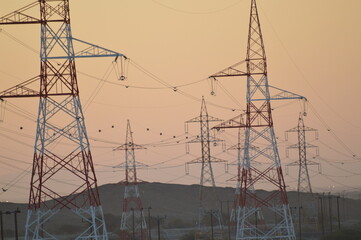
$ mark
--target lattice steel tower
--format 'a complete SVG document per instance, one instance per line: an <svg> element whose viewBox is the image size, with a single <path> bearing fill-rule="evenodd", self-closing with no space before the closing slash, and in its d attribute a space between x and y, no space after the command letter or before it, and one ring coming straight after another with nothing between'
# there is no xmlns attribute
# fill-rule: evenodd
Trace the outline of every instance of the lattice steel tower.
<svg viewBox="0 0 361 240"><path fill-rule="evenodd" d="M25 239L58 239L49 229L53 226L47 222L62 210L69 210L79 216L86 226L75 239L94 239L98 240L108 239L102 208L100 202L96 177L80 100L75 63L75 58L98 57L124 57L123 55L77 39L73 38L70 25L69 0L39 0L1 18L0 24L40 24L41 34L40 65L40 75L0 93L0 98L23 97L40 97L39 105L30 189L26 226ZM85 50L75 53L73 47L74 40L85 46ZM35 8L40 6L40 14L34 13ZM66 178L67 182L58 180Z"/></svg>
<svg viewBox="0 0 361 240"><path fill-rule="evenodd" d="M211 156L210 145L212 143L222 142L220 140L211 136L210 131L209 123L212 122L224 121L222 120L208 115L208 114L204 98L202 98L202 102L200 114L199 116L185 122L186 132L188 132L188 124L198 122L200 123L200 136L188 142L191 143L201 143L201 151L202 155L201 157L186 163L186 169L189 174L189 164L194 164L201 163L201 173L200 184L199 201L198 224L200 229L204 226L202 222L204 217L209 214L211 214L216 217L219 226L222 227L222 218L218 204L219 200L215 191L216 186L212 167L212 163L227 162L225 161ZM208 185L212 188L211 193L204 187Z"/></svg>
<svg viewBox="0 0 361 240"><path fill-rule="evenodd" d="M230 222L233 228L235 226L237 221L237 217L236 217L238 209L240 206L240 198L242 177L242 157L244 154L245 145L244 144L245 128L238 127L244 124L244 118L246 114L242 113L242 114L219 124L212 128L219 130L226 128L238 128L238 141L236 145L231 146L228 150L237 150L237 159L235 164L234 164L237 168L237 175L227 181L236 181L236 188L234 197L233 204L230 216ZM258 209L255 215L255 219L256 225L260 224L264 224L264 218L261 209ZM254 186L249 186L249 191L255 193L255 190ZM254 148L253 144L249 144L248 147L249 149ZM252 182L251 175L250 173L248 181Z"/></svg>
<svg viewBox="0 0 361 240"><path fill-rule="evenodd" d="M295 239L295 234L285 186L273 123L272 115L271 100L292 99L302 99L303 97L292 93L269 85L268 79L266 55L257 8L256 0L251 0L251 7L246 60L233 65L209 77L211 78L245 76L247 77L246 113L246 119L245 124L236 125L232 122L224 124L223 128L237 128L241 127L245 128L245 137L243 154L241 166L240 182L239 205L237 215L237 229L236 240L255 239ZM253 189L266 188L270 192L259 194ZM257 221L260 210L264 219L262 225ZM271 96L270 89L278 91L277 95ZM245 63L246 69L242 70Z"/></svg>
<svg viewBox="0 0 361 240"><path fill-rule="evenodd" d="M121 218L121 223L120 227L121 233L120 238L121 240L134 239L139 239L143 240L148 238L147 235L147 227L144 214L143 213L143 208L139 190L138 185L140 182L137 177L137 171L136 173L137 166L145 166L135 161L135 150L140 149L145 149L144 147L133 143L133 138L131 128L129 120L128 119L127 124L126 140L124 144L113 150L125 150L125 159L124 163L118 166L125 169L125 180L120 183L125 185L124 195Z"/></svg>
<svg viewBox="0 0 361 240"><path fill-rule="evenodd" d="M319 165L319 163L314 162L307 159L307 148L315 148L318 154L318 146L312 144L306 143L306 132L315 132L316 140L318 137L318 133L317 129L311 128L304 125L303 114L304 113L300 113L298 120L298 126L293 128L286 131L286 140L288 137L288 133L297 133L298 139L298 143L292 145L287 148L287 156L289 149L298 149L299 160L295 161L291 163L287 164L287 166L299 166L298 179L298 183L297 187L298 197L300 200L300 192L308 193L312 194L312 190L311 183L308 170L308 165Z"/></svg>
<svg viewBox="0 0 361 240"><path fill-rule="evenodd" d="M236 182L236 188L235 192L234 201L230 217L230 221L235 224L236 219L236 215L239 204L240 198L241 175L242 169L241 165L242 153L244 149L243 146L242 137L242 133L244 134L244 130L243 133L239 127L238 136L238 140L237 144L228 149L233 150L237 150L237 159L236 163L237 169L237 175L229 180L237 181Z"/></svg>
<svg viewBox="0 0 361 240"><path fill-rule="evenodd" d="M236 166L237 170L237 175L228 180L229 181L236 181L236 187L235 194L231 211L230 215L230 219L229 219L233 227L234 227L236 219L236 212L238 208L239 202L240 191L241 181L241 176L242 164L241 166L242 161L241 161L244 148L244 128L239 128L238 126L242 125L244 125L244 119L243 119L245 114L241 114L241 115L235 117L231 119L225 121L213 127L212 129L220 130L229 127L230 125L235 126L237 126L237 127L238 131L237 144L234 145L227 149L228 150L237 150L237 160L227 165Z"/></svg>

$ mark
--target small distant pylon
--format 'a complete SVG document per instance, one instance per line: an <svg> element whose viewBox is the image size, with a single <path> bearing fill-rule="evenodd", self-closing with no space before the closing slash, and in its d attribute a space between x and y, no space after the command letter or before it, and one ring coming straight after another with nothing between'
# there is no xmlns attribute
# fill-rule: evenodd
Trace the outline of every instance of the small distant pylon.
<svg viewBox="0 0 361 240"><path fill-rule="evenodd" d="M303 118L304 113L299 113L298 126L293 128L286 131L286 141L288 138L288 133L292 133L296 132L298 135L298 143L291 145L287 148L286 155L289 156L289 149L298 149L299 160L293 162L286 165L287 166L299 166L298 181L297 191L298 193L298 199L300 202L300 193L308 193L313 194L312 190L311 183L309 175L308 166L311 165L318 165L320 164L313 161L307 160L307 148L316 148L316 155L318 155L318 146L312 144L306 143L306 132L315 132L315 138L318 139L318 133L317 129L312 128L305 126Z"/></svg>
<svg viewBox="0 0 361 240"><path fill-rule="evenodd" d="M148 239L147 230L147 226L144 215L142 203L138 186L138 184L142 182L138 180L136 170L138 166L146 166L142 164L135 161L135 150L145 149L143 146L134 144L132 134L131 127L128 119L127 124L126 143L114 149L114 151L119 150L125 150L125 162L115 167L118 168L125 168L125 180L119 182L125 186L124 195L121 218L120 233L120 240L137 239L144 240Z"/></svg>
<svg viewBox="0 0 361 240"><path fill-rule="evenodd" d="M237 126L238 129L238 140L236 144L226 150L237 150L237 158L236 162L230 163L229 165L237 165L237 175L227 181L236 181L236 187L233 205L231 210L229 222L230 221L232 229L236 226L237 218L236 219L237 211L238 207L240 207L241 180L242 164L241 160L244 153L244 149L245 129L243 128L239 128L238 126L244 124L244 120L245 114L241 114L241 115L225 121L220 124L213 127L213 129L222 130L225 128L232 128L232 126ZM256 220L259 226L264 223L264 219L263 214L261 209L256 210ZM255 189L253 185L250 189L255 195ZM252 179L251 174L249 174L249 183ZM257 148L251 144L250 148Z"/></svg>
<svg viewBox="0 0 361 240"><path fill-rule="evenodd" d="M208 114L204 98L202 98L201 112L199 116L185 122L186 132L188 134L188 124L198 122L200 123L200 128L201 132L200 136L192 140L187 143L201 143L202 157L196 159L186 163L186 173L189 174L189 164L202 163L201 170L200 186L199 201L198 224L199 230L204 231L204 227L202 223L204 217L210 213L216 219L220 229L222 230L223 226L221 212L219 206L219 202L218 197L215 191L216 186L212 167L212 163L224 163L227 161L220 159L211 156L210 147L210 143L222 142L222 140L212 137L210 133L209 122L213 122L224 121L222 120L208 115ZM211 195L207 195L204 187L207 185L211 187L213 191Z"/></svg>
<svg viewBox="0 0 361 240"><path fill-rule="evenodd" d="M236 187L233 205L231 210L230 217L229 221L233 227L235 226L236 216L236 212L238 208L239 204L240 191L241 171L241 158L244 147L245 146L241 143L244 142L244 136L245 132L243 128L239 128L238 126L242 124L244 124L244 114L241 114L231 119L224 121L221 123L213 127L212 129L216 129L218 131L224 131L224 127L229 127L236 126L237 129L238 127L238 133L237 144L233 145L226 150L236 150L237 152L237 157L236 161L230 163L227 165L233 165L237 166L237 175L226 181L236 181Z"/></svg>
<svg viewBox="0 0 361 240"><path fill-rule="evenodd" d="M233 207L231 212L230 219L231 222L233 226L236 222L236 214L239 204L240 196L241 176L241 159L243 148L244 150L242 143L244 140L242 142L242 136L244 136L244 129L239 128L238 135L238 143L229 148L229 150L237 150L237 175L228 181L232 181L236 180L237 181Z"/></svg>

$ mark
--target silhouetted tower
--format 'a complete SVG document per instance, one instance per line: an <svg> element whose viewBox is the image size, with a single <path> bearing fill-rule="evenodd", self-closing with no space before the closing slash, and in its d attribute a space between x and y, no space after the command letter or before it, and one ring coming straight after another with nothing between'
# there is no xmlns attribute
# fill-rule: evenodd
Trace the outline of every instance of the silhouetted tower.
<svg viewBox="0 0 361 240"><path fill-rule="evenodd" d="M241 128L237 127L238 133L237 144L236 144L227 149L230 150L237 150L237 158L236 163L232 163L229 165L235 165L237 168L237 175L227 181L236 181L236 187L233 206L231 212L230 217L231 227L235 227L237 220L236 216L237 214L237 210L240 206L241 179L242 167L242 157L244 154L244 146L245 128ZM237 126L244 125L244 121L245 113L238 116L223 122L220 124L213 127L213 129L220 130L226 128L233 128L233 126ZM264 218L261 209L256 212L255 217L258 225L264 224ZM250 186L249 190L255 192L254 187ZM249 174L249 182L251 182L251 174ZM248 148L254 147L251 143Z"/></svg>
<svg viewBox="0 0 361 240"><path fill-rule="evenodd" d="M318 130L305 126L303 118L303 113L299 113L298 126L293 128L286 131L286 141L288 137L288 133L297 133L298 137L298 143L291 145L287 148L287 156L289 149L298 149L299 160L295 161L291 163L287 164L287 166L299 166L298 181L297 189L298 195L298 199L300 199L300 192L308 193L312 194L312 190L311 183L308 170L308 165L319 165L319 163L314 162L307 159L307 148L316 148L316 156L318 153L318 147L312 144L307 143L306 138L306 132L315 132L316 140L318 137Z"/></svg>
<svg viewBox="0 0 361 240"><path fill-rule="evenodd" d="M201 163L200 193L199 191L199 214L198 212L199 219L198 224L200 229L203 225L202 220L205 216L209 215L209 210L216 218L220 227L222 227L222 219L219 206L218 207L219 202L218 197L215 191L216 186L212 167L212 163L227 162L225 161L211 156L211 150L210 144L220 142L222 141L211 136L210 131L209 123L212 122L222 121L222 120L208 115L208 114L204 98L202 98L201 112L199 116L185 122L186 132L188 132L188 124L198 122L200 123L200 136L188 142L191 143L201 143L201 147L202 157L196 159L186 163L186 169L187 175L189 172L189 164ZM208 186L212 187L212 194L204 187L208 185Z"/></svg>
<svg viewBox="0 0 361 240"><path fill-rule="evenodd" d="M238 143L230 148L230 150L237 150L237 160L236 164L237 168L236 184L236 188L234 202L231 214L231 221L234 222L236 221L236 214L239 204L240 200L240 196L241 176L241 169L242 171L241 164L242 154L244 149L243 146L242 136L243 136L244 136L244 132L243 129L239 128L238 135ZM229 180L234 180L234 178L233 178ZM242 133L243 131L243 135L242 134Z"/></svg>
<svg viewBox="0 0 361 240"><path fill-rule="evenodd" d="M75 58L112 56L116 58L123 55L80 40L72 37L70 23L69 0L39 0L1 18L0 24L40 24L41 34L40 65L40 75L0 93L0 98L27 97L40 97L39 106L30 187L28 210L26 221L25 239L58 239L55 235L48 230L49 225L48 221L61 210L69 210L79 216L84 223L84 229L80 229L80 233L75 239L108 239L102 208L100 202L93 162L80 101L75 62ZM74 41L86 46L85 50L75 53L73 47ZM40 7L40 13L33 12L35 7ZM58 180L67 179L66 183Z"/></svg>
<svg viewBox="0 0 361 240"><path fill-rule="evenodd" d="M245 128L245 136L243 156L241 165L240 188L239 205L237 215L237 228L236 239L295 239L295 234L285 186L273 123L272 115L271 100L292 99L303 99L303 97L275 87L270 86L268 80L267 65L265 51L257 9L256 0L251 0L251 7L246 60L233 65L209 77L212 78L243 76L247 76L246 115L246 119L245 124L236 125L225 123L222 128ZM262 211L264 218L264 223L261 228L258 223L258 212ZM259 194L253 189L261 188L269 190L267 193ZM277 95L271 96L270 89L278 91ZM240 70L240 67L244 67L245 63L246 69Z"/></svg>
<svg viewBox="0 0 361 240"><path fill-rule="evenodd" d="M117 166L125 169L125 180L120 183L125 185L120 227L121 233L120 240L135 239L139 239L143 240L148 238L147 235L147 227L143 210L143 208L139 190L138 185L141 181L138 180L137 175L137 166L145 166L135 161L135 150L146 149L139 145L134 144L132 134L131 127L128 119L127 124L126 140L124 144L113 150L125 150L125 160L123 164Z"/></svg>
<svg viewBox="0 0 361 240"><path fill-rule="evenodd" d="M237 144L236 144L227 149L230 150L236 150L237 152L237 157L236 161L229 163L228 166L236 166L237 171L237 175L228 180L229 181L236 181L236 187L233 205L231 210L230 217L230 221L232 226L234 227L236 219L236 212L238 208L239 204L240 189L241 183L241 161L243 153L244 147L244 128L238 128L238 126L244 124L244 114L240 115L235 117L231 119L225 121L213 127L212 129L220 130L230 126L230 125L235 126L237 126L238 131L237 138Z"/></svg>

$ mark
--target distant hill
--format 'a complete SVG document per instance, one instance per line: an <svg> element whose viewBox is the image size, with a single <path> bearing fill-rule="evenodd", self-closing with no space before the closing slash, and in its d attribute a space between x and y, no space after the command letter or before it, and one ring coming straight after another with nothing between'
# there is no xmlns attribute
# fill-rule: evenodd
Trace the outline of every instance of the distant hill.
<svg viewBox="0 0 361 240"><path fill-rule="evenodd" d="M151 207L150 213L153 218L156 216L167 216L164 227L187 227L196 226L198 209L199 189L199 185L187 185L156 183L146 183L138 185L142 196L142 201L146 216L148 216L148 207ZM124 193L124 186L120 184L107 184L99 187L100 196L103 209L107 223L108 230L116 232L119 228L123 197ZM346 224L347 221L357 221L361 219L361 201L357 200L332 197L328 198L328 195L324 195L322 204L324 208L324 223L327 228L330 217L329 214L331 209L331 217L334 221L334 225L337 226L337 209L336 200L339 201L339 211L342 224ZM65 213L51 220L49 225L58 229L66 229L70 225L73 227L85 225L77 217L68 215ZM304 215L313 216L317 216L317 212L320 213L320 199L317 199L317 195L302 194ZM0 210L4 211L12 211L19 208L21 212L18 216L18 223L20 234L23 234L27 209L27 204L7 203L0 203ZM225 217L227 216L227 200L229 208L231 207L235 189L229 187L225 188L217 186L216 191L220 201L222 201L222 211ZM11 235L14 228L14 215L7 215L3 214L4 230ZM297 192L288 192L291 209L296 209L297 204ZM261 195L267 192L261 190L256 193ZM205 189L210 192L210 187ZM328 206L331 202L331 208Z"/></svg>

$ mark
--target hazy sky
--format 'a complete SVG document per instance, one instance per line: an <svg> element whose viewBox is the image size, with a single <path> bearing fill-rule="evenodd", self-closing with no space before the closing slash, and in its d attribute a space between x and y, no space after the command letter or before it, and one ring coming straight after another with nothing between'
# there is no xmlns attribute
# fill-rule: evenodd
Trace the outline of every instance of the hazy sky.
<svg viewBox="0 0 361 240"><path fill-rule="evenodd" d="M184 122L199 115L201 97L205 96L209 115L227 120L242 112L245 106L246 80L242 78L222 79L216 87L216 96L210 95L211 87L208 76L245 58L249 18L250 0L150 0L146 1L114 0L99 1L91 0L71 0L70 5L73 36L80 39L123 53L131 59L128 69L127 81L118 81L111 58L76 60L81 100L85 111L86 123L99 185L121 181L124 177L124 171L112 168L124 161L124 153L112 150L125 141L126 119L130 120L136 144L147 144L147 150L137 151L136 158L150 167L138 170L138 177L146 181L168 183L199 184L200 166L191 166L189 175L185 174L184 163L200 156L200 144L190 145L190 154L185 154L185 140L199 134L199 124L192 124L188 135L184 135ZM319 139L315 140L313 134L307 135L309 142L319 146L320 156L314 159L315 151L310 150L308 157L322 165L322 172L315 166L310 167L311 181L315 192L360 189L361 175L360 143L361 131L361 114L359 109L361 84L359 71L361 51L361 14L361 0L273 1L259 0L258 4L267 57L269 84L308 97L309 103L305 125L319 129ZM0 186L9 190L0 194L0 201L10 201L27 202L30 177L29 171L32 159L38 98L30 99L8 99L0 128ZM38 25L1 26L0 39L0 90L4 90L39 74L39 59L40 33ZM272 103L275 127L283 166L297 159L297 151L290 152L290 157L285 159L285 147L297 142L296 135L289 136L289 141L285 141L284 132L297 125L298 113L302 108L300 101L279 101ZM236 173L235 167L230 167L229 173L224 173L224 165L214 165L217 186L234 186L235 182L226 181ZM33 1L20 0L15 1L6 0L1 3L0 17L20 8ZM237 153L233 151L222 152L222 146L211 148L212 155L233 162ZM293 166L285 177L289 191L297 188L297 168ZM228 130L219 136L225 139L228 148L236 143L237 130ZM164 86L181 86L189 83L193 84L178 88L178 92ZM140 68L146 69L153 77L142 72ZM81 46L76 46L75 51L81 50Z"/></svg>

